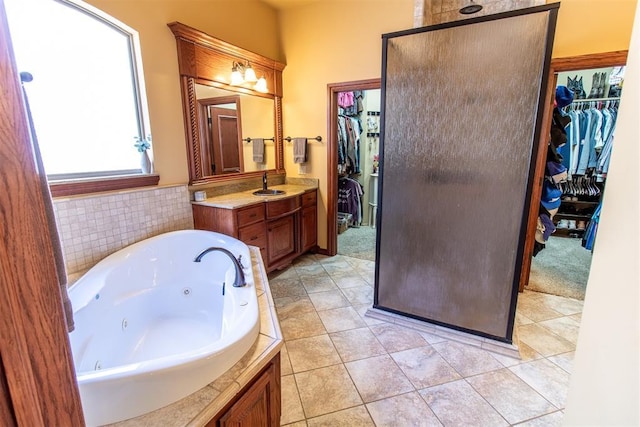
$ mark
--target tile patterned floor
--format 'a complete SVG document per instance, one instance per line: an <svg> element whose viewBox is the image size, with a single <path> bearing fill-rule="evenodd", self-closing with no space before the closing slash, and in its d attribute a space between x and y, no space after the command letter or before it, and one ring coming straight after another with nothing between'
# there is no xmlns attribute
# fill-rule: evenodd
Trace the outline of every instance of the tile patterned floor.
<svg viewBox="0 0 640 427"><path fill-rule="evenodd" d="M582 308L582 301L527 291L520 295L516 320L519 332L522 361L454 341L363 316L372 303L375 262L340 256L330 257L308 255L299 259L288 269L271 275L269 280L285 340L282 355L282 424L293 427L311 426L507 426L561 426Z"/></svg>

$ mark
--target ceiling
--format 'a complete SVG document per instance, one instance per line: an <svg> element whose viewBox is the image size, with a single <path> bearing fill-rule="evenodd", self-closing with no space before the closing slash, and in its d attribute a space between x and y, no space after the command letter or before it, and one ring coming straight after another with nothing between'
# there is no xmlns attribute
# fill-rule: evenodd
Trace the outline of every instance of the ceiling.
<svg viewBox="0 0 640 427"><path fill-rule="evenodd" d="M268 4L277 10L282 10L292 8L298 6L307 4L319 1L317 0L262 0L263 2Z"/></svg>

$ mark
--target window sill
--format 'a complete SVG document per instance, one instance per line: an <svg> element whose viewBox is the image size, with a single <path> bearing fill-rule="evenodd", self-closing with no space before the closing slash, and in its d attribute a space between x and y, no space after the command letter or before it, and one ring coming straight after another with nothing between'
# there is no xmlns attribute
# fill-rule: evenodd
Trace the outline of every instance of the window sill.
<svg viewBox="0 0 640 427"><path fill-rule="evenodd" d="M49 184L52 197L60 197L117 190L128 189L140 187L154 186L158 185L160 176L156 174L142 174L138 175L131 175L111 177L107 178L103 177L91 179L74 180L51 182Z"/></svg>

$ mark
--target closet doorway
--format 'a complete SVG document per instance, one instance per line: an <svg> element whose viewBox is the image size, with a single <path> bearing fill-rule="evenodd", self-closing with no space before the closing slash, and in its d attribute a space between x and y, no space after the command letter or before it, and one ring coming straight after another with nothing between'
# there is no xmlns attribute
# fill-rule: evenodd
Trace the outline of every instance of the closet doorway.
<svg viewBox="0 0 640 427"><path fill-rule="evenodd" d="M377 158L380 134L380 110L381 100L379 79L328 84L329 124L327 150L328 201L327 206L327 255L332 256L338 254L375 261L376 239L376 230L375 225L378 201L376 192L378 167Z"/></svg>
<svg viewBox="0 0 640 427"><path fill-rule="evenodd" d="M614 52L551 60L551 71L555 81L554 89L560 86L568 87L574 95L573 101L565 107L559 109L566 132L567 142L556 150L560 156L561 172L566 168L567 177L554 184L547 166L539 182L544 182L543 187L557 188L560 199L560 206L547 206L553 213L550 218L555 229L548 239L534 238L530 229L526 239L533 249L527 274L526 286L520 288L540 293L556 295L580 301L584 300L594 246L597 235L600 208L606 189L606 177L609 172L608 159L615 146L615 127L627 55L627 51ZM553 156L552 149L545 158L545 165ZM578 323L574 331L577 339ZM554 117L548 121L554 126ZM551 131L551 144L555 137Z"/></svg>

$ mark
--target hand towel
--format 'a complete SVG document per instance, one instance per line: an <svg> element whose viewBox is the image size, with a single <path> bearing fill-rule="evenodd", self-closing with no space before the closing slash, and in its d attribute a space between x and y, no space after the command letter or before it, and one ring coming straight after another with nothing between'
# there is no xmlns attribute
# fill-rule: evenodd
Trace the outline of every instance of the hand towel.
<svg viewBox="0 0 640 427"><path fill-rule="evenodd" d="M307 138L293 138L293 153L294 163L305 163L307 160Z"/></svg>
<svg viewBox="0 0 640 427"><path fill-rule="evenodd" d="M254 138L256 139L252 139L253 145L253 161L259 163L263 163L264 159L264 139L262 138Z"/></svg>

